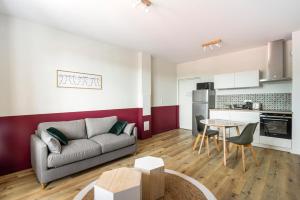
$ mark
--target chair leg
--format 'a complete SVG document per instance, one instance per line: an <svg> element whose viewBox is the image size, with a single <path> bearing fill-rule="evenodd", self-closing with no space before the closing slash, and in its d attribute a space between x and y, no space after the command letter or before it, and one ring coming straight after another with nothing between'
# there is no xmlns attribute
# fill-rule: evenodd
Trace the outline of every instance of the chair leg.
<svg viewBox="0 0 300 200"><path fill-rule="evenodd" d="M255 160L256 166L259 166L259 164L256 158L256 155L255 150L254 150L252 145L250 144L249 146L252 153L253 159Z"/></svg>
<svg viewBox="0 0 300 200"><path fill-rule="evenodd" d="M217 151L220 152L220 150L217 139L216 140L216 136L213 137L213 138Z"/></svg>
<svg viewBox="0 0 300 200"><path fill-rule="evenodd" d="M228 155L230 152L229 146L229 142L226 142L226 147Z"/></svg>
<svg viewBox="0 0 300 200"><path fill-rule="evenodd" d="M239 151L239 145L237 145L236 152L236 161L238 159Z"/></svg>
<svg viewBox="0 0 300 200"><path fill-rule="evenodd" d="M202 135L200 134L198 134L195 141L193 146L193 150L196 150L197 146L200 141Z"/></svg>
<svg viewBox="0 0 300 200"><path fill-rule="evenodd" d="M48 184L46 183L41 183L41 186L43 190L47 187Z"/></svg>
<svg viewBox="0 0 300 200"><path fill-rule="evenodd" d="M242 151L242 157L243 169L244 173L246 171L245 164L245 156L244 149L244 145L241 145Z"/></svg>
<svg viewBox="0 0 300 200"><path fill-rule="evenodd" d="M229 150L230 152L232 150L233 144L229 142L228 144Z"/></svg>
<svg viewBox="0 0 300 200"><path fill-rule="evenodd" d="M206 140L207 147L208 157L210 157L210 153L209 144L209 139L210 139L207 135Z"/></svg>
<svg viewBox="0 0 300 200"><path fill-rule="evenodd" d="M201 149L204 141L207 129L207 125L205 125L204 131L202 137L199 150L198 153L199 155L201 153Z"/></svg>

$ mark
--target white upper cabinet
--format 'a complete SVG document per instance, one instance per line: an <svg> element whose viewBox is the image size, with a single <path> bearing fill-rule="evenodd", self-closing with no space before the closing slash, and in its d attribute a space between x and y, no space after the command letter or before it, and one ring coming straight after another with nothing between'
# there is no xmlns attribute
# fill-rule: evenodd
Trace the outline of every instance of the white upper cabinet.
<svg viewBox="0 0 300 200"><path fill-rule="evenodd" d="M252 70L254 71L249 71L233 73L221 74L215 75L214 78L215 89L225 89L240 88L255 87L259 87L259 70Z"/></svg>
<svg viewBox="0 0 300 200"><path fill-rule="evenodd" d="M235 86L235 74L233 73L229 73L227 74L223 74L215 75L214 78L214 85L215 89L219 89L234 88Z"/></svg>
<svg viewBox="0 0 300 200"><path fill-rule="evenodd" d="M259 70L253 70L255 71L251 71L241 72L235 73L235 88L255 87L259 87Z"/></svg>

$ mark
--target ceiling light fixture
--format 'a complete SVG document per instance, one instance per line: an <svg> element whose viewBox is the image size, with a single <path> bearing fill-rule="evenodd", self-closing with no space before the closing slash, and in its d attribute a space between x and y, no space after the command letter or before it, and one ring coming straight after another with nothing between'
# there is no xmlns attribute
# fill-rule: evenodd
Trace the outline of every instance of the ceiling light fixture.
<svg viewBox="0 0 300 200"><path fill-rule="evenodd" d="M132 4L132 7L135 8L142 2L139 0L134 0Z"/></svg>
<svg viewBox="0 0 300 200"><path fill-rule="evenodd" d="M143 5L144 9L145 12L148 13L150 9L150 7L152 4L153 3L149 0L134 0L133 4L131 5L135 8L139 6L139 5Z"/></svg>
<svg viewBox="0 0 300 200"><path fill-rule="evenodd" d="M222 44L222 40L220 39L216 39L209 41L203 44L202 45L203 51L206 52L206 50L209 46L210 50L214 50L213 46L217 46L216 47L220 48L222 47L221 42Z"/></svg>

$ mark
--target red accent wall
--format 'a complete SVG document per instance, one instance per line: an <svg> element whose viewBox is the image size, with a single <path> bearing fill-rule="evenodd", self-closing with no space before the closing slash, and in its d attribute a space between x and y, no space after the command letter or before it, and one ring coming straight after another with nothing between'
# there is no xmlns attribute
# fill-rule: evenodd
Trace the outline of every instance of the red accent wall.
<svg viewBox="0 0 300 200"><path fill-rule="evenodd" d="M116 109L112 110L104 110L92 111L78 112L58 113L46 114L28 115L16 116L0 117L0 175L2 175L29 168L31 167L30 160L30 135L33 134L36 129L38 124L42 122L76 120L76 119L91 118L112 116L116 116L120 119L136 123L138 128L138 135L139 139L145 139L150 137L155 134L170 130L177 129L179 126L179 106L161 106L159 107L152 107L152 115L147 116L143 116L143 108ZM143 121L150 121L150 131L143 131Z"/></svg>
<svg viewBox="0 0 300 200"><path fill-rule="evenodd" d="M152 127L151 125L152 134L156 134L175 129L178 129L179 127L179 106L177 105L173 105L175 106L164 106L152 107L151 111L152 119Z"/></svg>
<svg viewBox="0 0 300 200"><path fill-rule="evenodd" d="M0 175L2 175L29 168L31 167L30 160L30 135L33 134L36 129L38 124L42 122L52 121L56 121L73 120L86 118L90 117L93 118L97 117L116 116L121 119L138 124L138 120L139 108L130 108L128 109L122 109L106 110L94 111L78 112L60 113L46 114L30 115L16 116L4 117L0 117Z"/></svg>

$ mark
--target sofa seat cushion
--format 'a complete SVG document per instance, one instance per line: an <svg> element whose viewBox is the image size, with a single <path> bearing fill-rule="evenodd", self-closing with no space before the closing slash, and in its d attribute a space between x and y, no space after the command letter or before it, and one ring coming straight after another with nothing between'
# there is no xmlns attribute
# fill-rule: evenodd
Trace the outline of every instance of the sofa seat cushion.
<svg viewBox="0 0 300 200"><path fill-rule="evenodd" d="M106 153L126 147L134 144L135 142L135 137L125 134L117 135L109 133L105 133L107 134L103 134L90 138L90 139L96 142L101 145L101 147L102 153Z"/></svg>
<svg viewBox="0 0 300 200"><path fill-rule="evenodd" d="M54 153L50 153L48 156L48 167L50 168L54 167L58 167L75 162L94 157L101 154L101 147L99 144L87 139L79 139L77 140L70 140L68 144L69 145L64 145L62 146L62 150L60 154Z"/></svg>

